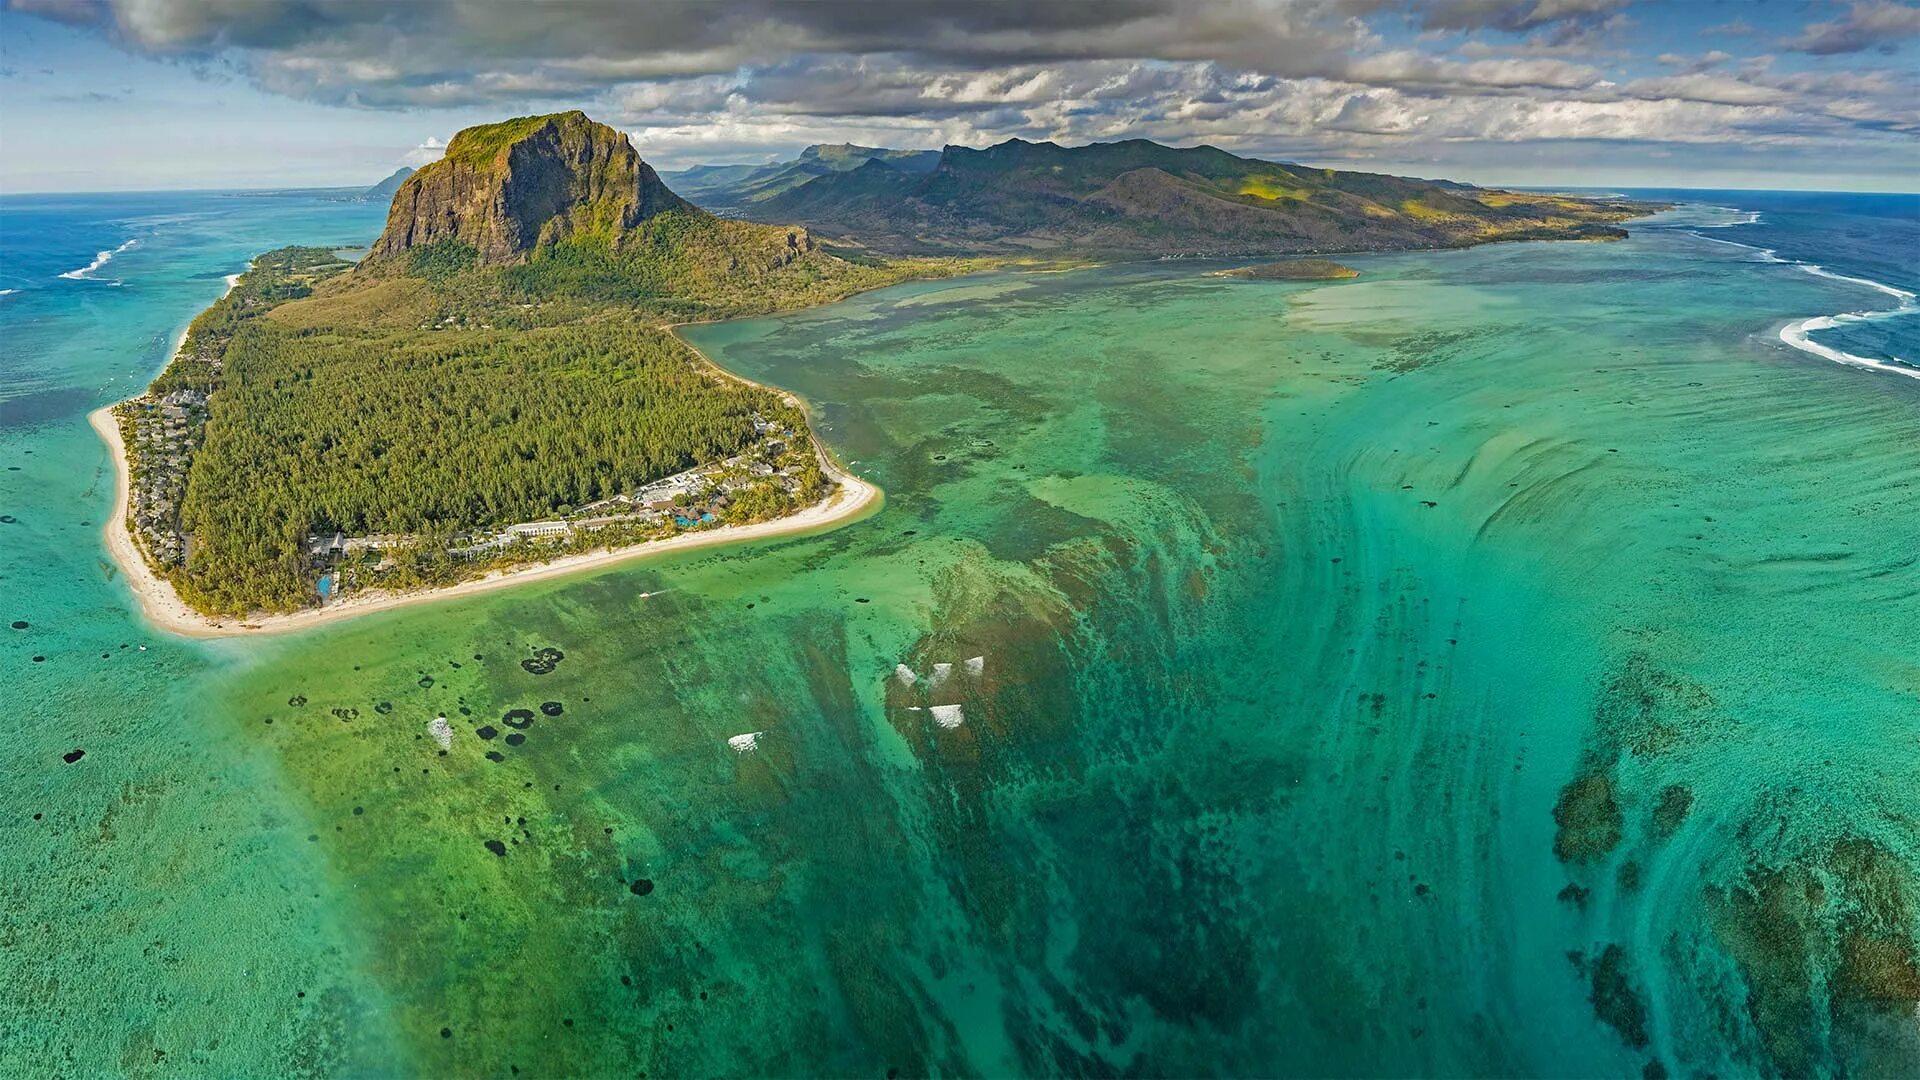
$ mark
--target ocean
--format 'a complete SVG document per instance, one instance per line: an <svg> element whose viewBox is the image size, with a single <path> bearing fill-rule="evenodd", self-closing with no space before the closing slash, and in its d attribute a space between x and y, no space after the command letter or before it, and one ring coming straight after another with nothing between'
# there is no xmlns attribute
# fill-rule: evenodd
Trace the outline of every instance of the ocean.
<svg viewBox="0 0 1920 1080"><path fill-rule="evenodd" d="M1920 383L1912 300L1920 275L1914 197L1681 191L1627 240L1350 257L1357 280L1295 283L1206 277L1219 264L1151 263L909 284L808 311L687 331L718 364L804 395L834 452L888 494L883 511L834 531L680 555L263 640L187 642L145 628L100 545L113 474L84 414L145 384L187 322L256 251L289 243L364 244L384 208L301 196L156 195L0 198L0 502L0 675L11 740L0 808L0 1073L436 1075L927 1074L1596 1075L1903 1074L1920 1058L1920 662ZM444 713L453 737L444 756L427 724ZM558 649L545 675L519 661Z"/></svg>

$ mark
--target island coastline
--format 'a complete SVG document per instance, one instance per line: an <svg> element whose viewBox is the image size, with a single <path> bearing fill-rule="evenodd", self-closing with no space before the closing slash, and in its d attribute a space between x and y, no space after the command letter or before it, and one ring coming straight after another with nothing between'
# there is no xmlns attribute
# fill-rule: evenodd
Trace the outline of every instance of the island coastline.
<svg viewBox="0 0 1920 1080"><path fill-rule="evenodd" d="M559 556L549 561L510 567L450 585L400 591L370 590L322 606L284 613L262 613L245 617L213 618L194 610L181 600L172 585L154 571L125 525L132 487L124 443L112 411L114 404L89 412L89 422L112 456L116 475L114 509L102 533L108 552L123 574L147 623L178 636L203 639L288 633L397 608L495 591L506 587L583 573L651 556L741 542L825 531L876 511L885 499L880 488L839 467L815 440L824 471L837 485L823 500L797 512L774 520L744 525L728 525L608 549Z"/></svg>
<svg viewBox="0 0 1920 1080"><path fill-rule="evenodd" d="M498 569L453 584L402 590L371 589L316 607L281 613L258 612L243 617L217 618L200 613L181 600L171 583L155 571L126 525L131 493L131 477L125 446L112 411L125 401L105 405L88 414L89 423L115 459L116 501L103 535L110 556L124 573L144 618L157 628L179 636L204 639L291 633L382 611L499 590L511 586L589 572L655 555L748 541L826 531L870 514L884 502L884 491L839 466L810 428L808 433L825 474L836 486L819 502L781 518L745 525L729 525ZM682 327L732 321L724 318L671 322L660 326L710 368L727 380L779 393L793 403L804 404L797 393L751 380L716 363L678 332ZM1020 270L1029 273L1062 273L1106 265L1097 261ZM241 273L226 275L227 293L236 287ZM183 328L173 352L183 348L188 331ZM931 275L914 280L941 280L941 275ZM1361 251L1351 253L1394 253L1390 250ZM1544 238L1511 238L1551 242ZM982 269L1012 269L1004 265Z"/></svg>

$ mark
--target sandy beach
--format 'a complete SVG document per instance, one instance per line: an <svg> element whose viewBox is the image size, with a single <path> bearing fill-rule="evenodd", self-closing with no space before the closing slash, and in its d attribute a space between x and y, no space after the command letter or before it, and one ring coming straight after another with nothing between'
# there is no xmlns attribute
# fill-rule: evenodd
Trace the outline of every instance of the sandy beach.
<svg viewBox="0 0 1920 1080"><path fill-rule="evenodd" d="M883 498L879 488L842 470L822 453L823 470L839 484L822 502L778 520L742 526L726 526L608 550L565 555L544 563L496 571L447 587L399 592L372 590L347 597L322 607L284 614L262 614L242 619L212 619L185 605L171 585L152 570L125 524L130 500L130 477L124 445L110 405L89 413L89 422L112 454L116 472L116 497L113 511L103 531L106 546L138 600L143 616L157 628L182 636L208 638L292 632L384 610L471 595L593 570L652 556L719 545L824 530L876 510Z"/></svg>

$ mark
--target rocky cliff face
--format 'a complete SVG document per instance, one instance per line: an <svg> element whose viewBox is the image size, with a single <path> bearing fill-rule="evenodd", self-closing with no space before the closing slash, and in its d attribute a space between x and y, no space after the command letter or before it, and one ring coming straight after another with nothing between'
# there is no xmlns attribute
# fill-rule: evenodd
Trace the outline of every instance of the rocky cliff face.
<svg viewBox="0 0 1920 1080"><path fill-rule="evenodd" d="M484 265L519 261L536 248L571 239L602 238L614 246L628 231L669 210L705 214L669 191L621 133L576 111L514 120L463 130L449 144L445 157L410 176L395 194L385 229L366 260L372 265L440 240L458 240L474 247Z"/></svg>

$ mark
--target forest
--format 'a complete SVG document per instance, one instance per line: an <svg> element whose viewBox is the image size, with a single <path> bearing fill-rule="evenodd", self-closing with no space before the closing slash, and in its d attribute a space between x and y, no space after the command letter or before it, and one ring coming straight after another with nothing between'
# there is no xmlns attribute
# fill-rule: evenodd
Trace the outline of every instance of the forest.
<svg viewBox="0 0 1920 1080"><path fill-rule="evenodd" d="M205 395L206 418L188 462L178 525L189 541L183 565L160 566L187 603L211 615L293 610L316 602L308 536L397 534L442 539L511 523L554 517L661 477L740 453L756 442L755 416L804 432L805 416L778 395L732 379L714 369L663 326L663 321L802 306L916 274L957 272L964 264L837 266L824 277L797 266L772 288L720 277L699 299L674 294L670 282L702 278L707 268L686 261L664 276L657 257L679 248L662 236L653 258L564 244L511 267L480 267L459 244L440 243L416 249L402 272L357 273L324 249L294 248L263 254L224 299L195 320L181 354L153 384L153 396L186 387ZM796 509L779 492L745 491L728 519L752 520ZM399 570L432 564L435 570L402 577L444 580L439 557L414 543ZM822 491L816 472L796 489L816 499Z"/></svg>

